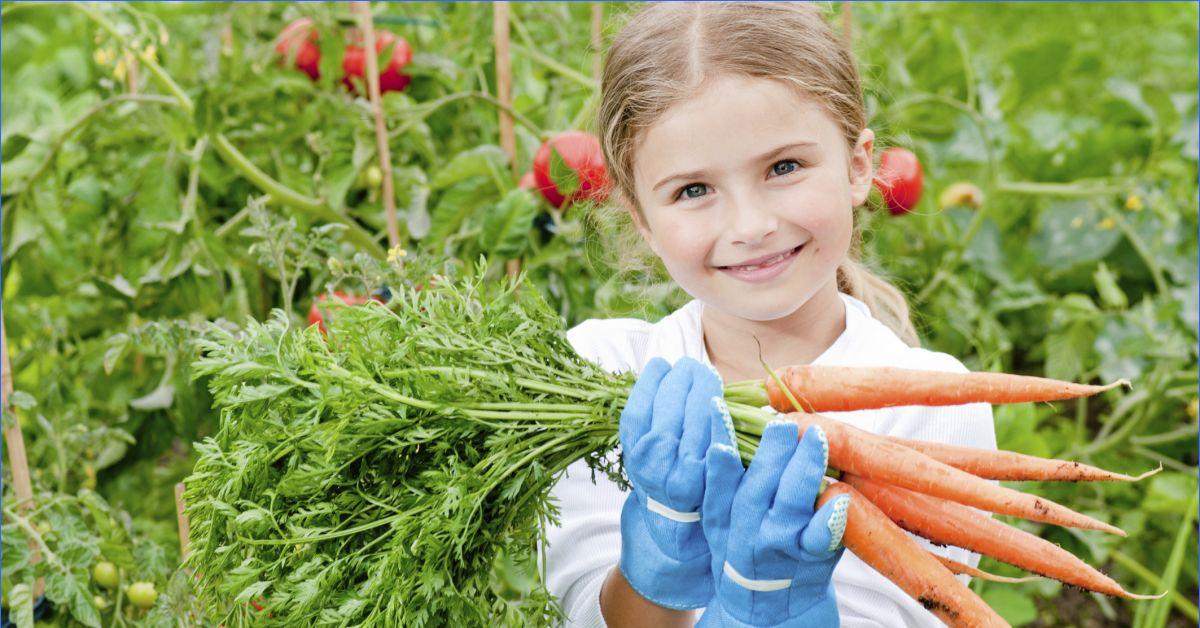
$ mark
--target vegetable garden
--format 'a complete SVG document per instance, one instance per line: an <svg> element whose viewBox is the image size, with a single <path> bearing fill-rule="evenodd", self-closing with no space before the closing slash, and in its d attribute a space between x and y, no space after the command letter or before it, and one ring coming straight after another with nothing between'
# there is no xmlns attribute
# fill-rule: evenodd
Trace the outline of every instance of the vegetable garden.
<svg viewBox="0 0 1200 628"><path fill-rule="evenodd" d="M615 416L632 380L604 374L572 354L561 330L591 317L660 317L687 301L661 268L634 269L612 254L613 223L593 208L605 202L603 161L594 138L600 52L627 4L3 3L2 136L4 404L3 577L5 619L17 625L462 625L551 621L557 611L536 576L539 524L555 511L545 494L557 470L583 456L620 481L620 470L600 455L616 444ZM871 205L863 210L866 261L893 277L909 298L924 346L958 356L970 368L1090 384L1132 383L1074 394L994 400L998 447L1024 456L987 461L907 443L872 444L984 481L1076 511L1068 521L913 493L894 476L841 457L831 428L831 465L893 520L908 506L948 513L1029 553L1077 557L1075 576L1057 575L1020 557L984 558L968 591L1012 626L1191 626L1197 623L1198 229L1197 7L1193 4L833 4L828 13L860 58L871 121L885 151ZM726 392L744 458L753 453L769 402L805 422L835 408L781 367L781 381L731 383ZM1030 457L1067 460L1126 476L1051 475ZM962 503L1002 513L988 523L971 519ZM1118 589L1077 575L1094 568ZM1108 594L1167 595L1149 601L1112 597Z"/></svg>

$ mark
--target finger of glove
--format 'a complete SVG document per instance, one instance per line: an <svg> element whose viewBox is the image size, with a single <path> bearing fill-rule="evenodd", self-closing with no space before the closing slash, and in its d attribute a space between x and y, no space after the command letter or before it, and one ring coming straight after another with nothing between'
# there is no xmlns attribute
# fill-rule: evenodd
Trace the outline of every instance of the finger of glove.
<svg viewBox="0 0 1200 628"><path fill-rule="evenodd" d="M628 451L650 430L655 398L662 380L672 368L663 358L654 358L648 362L636 381L627 400L619 422L619 435L623 450Z"/></svg>
<svg viewBox="0 0 1200 628"><path fill-rule="evenodd" d="M847 524L847 516L850 503L850 495L843 495L830 500L816 512L800 535L800 547L802 551L797 557L805 560L816 561L829 560L841 549L844 532Z"/></svg>
<svg viewBox="0 0 1200 628"><path fill-rule="evenodd" d="M691 369L693 379L685 403L683 430L679 454L684 457L702 461L711 441L711 429L710 416L712 409L712 397L722 397L722 386L720 378L706 366L698 364Z"/></svg>
<svg viewBox="0 0 1200 628"><path fill-rule="evenodd" d="M828 440L823 430L817 426L811 426L805 432L787 465L779 482L779 488L770 516L778 518L783 521L797 521L801 524L812 516L828 462Z"/></svg>
<svg viewBox="0 0 1200 628"><path fill-rule="evenodd" d="M681 358L663 378L654 397L652 418L648 436L658 435L673 438L677 443L681 436L683 428L687 397L692 387L695 369L703 367L697 362L689 358Z"/></svg>
<svg viewBox="0 0 1200 628"><path fill-rule="evenodd" d="M737 521L733 522L730 537L748 542L754 539L763 520L770 508L778 487L780 478L797 446L798 425L788 422L771 422L764 430L757 450L739 486L733 502L733 511L738 513Z"/></svg>
<svg viewBox="0 0 1200 628"><path fill-rule="evenodd" d="M702 509L701 522L704 534L714 555L714 561L723 564L731 521L733 500L744 473L738 450L722 444L713 444L706 454L706 467L705 486L702 499Z"/></svg>
<svg viewBox="0 0 1200 628"><path fill-rule="evenodd" d="M635 487L645 491L657 501L670 504L666 489L668 477L674 472L677 462L678 436L652 431L633 445L632 449L626 452L626 471Z"/></svg>

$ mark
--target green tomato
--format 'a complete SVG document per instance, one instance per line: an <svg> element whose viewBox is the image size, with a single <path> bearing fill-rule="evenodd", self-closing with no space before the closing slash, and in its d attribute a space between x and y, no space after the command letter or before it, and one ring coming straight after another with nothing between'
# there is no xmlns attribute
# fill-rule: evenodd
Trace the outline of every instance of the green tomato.
<svg viewBox="0 0 1200 628"><path fill-rule="evenodd" d="M117 568L113 563L106 561L101 561L96 564L93 570L93 577L97 584L102 587L108 589L113 589L119 584L119 574Z"/></svg>
<svg viewBox="0 0 1200 628"><path fill-rule="evenodd" d="M45 536L52 530L52 526L48 522L42 521L37 524L36 529L40 536Z"/></svg>
<svg viewBox="0 0 1200 628"><path fill-rule="evenodd" d="M368 187L373 189L379 187L382 181L382 173L380 168L372 163L365 171L365 178Z"/></svg>
<svg viewBox="0 0 1200 628"><path fill-rule="evenodd" d="M153 606L158 596L158 594L153 583L141 581L133 583L127 590L127 594L132 604L141 608L149 608Z"/></svg>
<svg viewBox="0 0 1200 628"><path fill-rule="evenodd" d="M108 606L108 602L105 597L96 594L93 598L93 602L97 609L103 609Z"/></svg>

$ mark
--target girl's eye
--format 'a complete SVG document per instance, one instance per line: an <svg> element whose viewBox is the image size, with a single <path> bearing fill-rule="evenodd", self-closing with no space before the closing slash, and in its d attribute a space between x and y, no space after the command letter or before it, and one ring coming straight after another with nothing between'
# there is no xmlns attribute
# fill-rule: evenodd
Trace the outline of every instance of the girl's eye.
<svg viewBox="0 0 1200 628"><path fill-rule="evenodd" d="M694 199L703 196L706 191L707 187L705 184L696 183L683 187L677 195L677 199L681 198Z"/></svg>
<svg viewBox="0 0 1200 628"><path fill-rule="evenodd" d="M774 164L772 168L772 174L779 176L789 174L797 170L800 166L798 162L794 160L784 160Z"/></svg>

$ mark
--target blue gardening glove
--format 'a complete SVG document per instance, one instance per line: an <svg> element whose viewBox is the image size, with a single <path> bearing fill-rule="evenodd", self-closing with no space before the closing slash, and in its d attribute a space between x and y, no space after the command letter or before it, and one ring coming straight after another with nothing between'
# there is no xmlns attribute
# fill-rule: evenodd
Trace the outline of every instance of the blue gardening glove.
<svg viewBox="0 0 1200 628"><path fill-rule="evenodd" d="M741 460L733 445L731 421L714 424L712 448L708 451L706 486L703 508L703 527L712 552L717 592L697 626L774 626L837 627L839 621L831 575L844 550L841 546L849 497L835 498L814 514L814 505L820 489L828 459L828 443L821 428L811 427L801 440L795 423L779 421L767 425L749 469L743 474Z"/></svg>
<svg viewBox="0 0 1200 628"><path fill-rule="evenodd" d="M660 357L649 361L632 390L621 417L619 431L625 469L633 488L623 507L621 519L622 550L619 566L628 583L643 597L660 606L676 609L702 608L714 595L711 555L700 524L700 514L705 478L705 455L709 448L713 421L721 412L714 400L722 399L722 383L715 371L691 358L682 358L672 367Z"/></svg>

